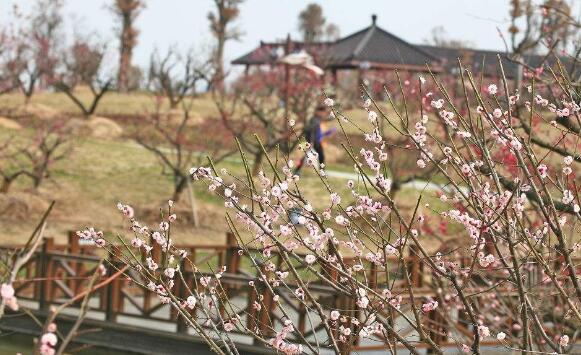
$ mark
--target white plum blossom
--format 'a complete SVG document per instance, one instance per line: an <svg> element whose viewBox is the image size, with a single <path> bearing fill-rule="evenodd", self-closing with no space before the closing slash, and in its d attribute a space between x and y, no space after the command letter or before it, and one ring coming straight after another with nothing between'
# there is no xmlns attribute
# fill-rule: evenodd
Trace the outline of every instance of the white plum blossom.
<svg viewBox="0 0 581 355"><path fill-rule="evenodd" d="M186 300L186 306L190 309L194 309L194 308L196 305L197 301L195 296L191 295L192 296L188 296Z"/></svg>
<svg viewBox="0 0 581 355"><path fill-rule="evenodd" d="M565 347L567 347L569 342L569 336L567 335L563 335L562 337L561 335L559 342L560 346Z"/></svg>
<svg viewBox="0 0 581 355"><path fill-rule="evenodd" d="M483 325L479 325L478 328L478 332L480 336L486 338L484 337L488 337L491 335L490 331L488 327Z"/></svg>
<svg viewBox="0 0 581 355"><path fill-rule="evenodd" d="M562 202L565 204L569 204L574 200L574 196L572 192L569 190L565 190L563 191L563 195Z"/></svg>

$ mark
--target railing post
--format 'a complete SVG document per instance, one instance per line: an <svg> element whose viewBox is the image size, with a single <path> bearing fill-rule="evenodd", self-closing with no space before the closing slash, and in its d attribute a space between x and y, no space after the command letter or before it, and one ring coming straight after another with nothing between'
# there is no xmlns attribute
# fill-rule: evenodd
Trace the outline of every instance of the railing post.
<svg viewBox="0 0 581 355"><path fill-rule="evenodd" d="M423 287L423 264L420 258L417 254L419 252L416 246L410 244L409 251L409 269L412 286L417 287Z"/></svg>
<svg viewBox="0 0 581 355"><path fill-rule="evenodd" d="M41 280L37 283L38 287L35 287L35 295L38 299L39 303L39 309L43 310L47 308L46 299L46 283L45 281L48 261L47 258L48 244L48 239L45 239L43 243L40 251L37 256L36 277Z"/></svg>
<svg viewBox="0 0 581 355"><path fill-rule="evenodd" d="M40 274L36 276L41 279L40 283L39 298L39 309L43 310L47 309L51 299L52 266L52 262L49 255L50 251L54 249L54 238L45 238L40 255L40 268L38 269Z"/></svg>
<svg viewBox="0 0 581 355"><path fill-rule="evenodd" d="M338 343L340 354L345 355L350 354L356 339L358 339L359 335L353 328L353 323L351 322L352 316L356 316L358 314L354 311L352 311L356 306L355 301L351 295L347 295L341 294L337 301L337 307L341 312L341 313L349 315L348 319L349 320L342 325L347 328L351 328L351 335L346 337L345 341ZM337 332L335 336L338 337L341 335Z"/></svg>
<svg viewBox="0 0 581 355"><path fill-rule="evenodd" d="M187 287L188 286L183 284L182 278L178 276L175 279L175 283L174 287L176 292L179 299L185 299L189 296L186 291ZM175 314L177 325L177 333L187 333L187 323L183 316L179 314L179 312L172 306L172 310ZM185 259L182 259L180 263L180 272L183 273L183 278L187 283L186 272L185 268L186 266Z"/></svg>
<svg viewBox="0 0 581 355"><path fill-rule="evenodd" d="M247 323L247 328L253 332L257 326L258 322L257 321L258 312L254 307L254 302L259 301L258 291L259 289L255 282L255 287L250 287L249 292L248 298Z"/></svg>
<svg viewBox="0 0 581 355"><path fill-rule="evenodd" d="M106 293L106 320L114 322L116 319L117 313L122 307L121 289L120 278L116 278L110 282L107 286ZM120 249L116 246L111 246L112 250L109 254L109 262L110 266L107 273L110 278L116 272L116 268L119 264L118 258L120 255Z"/></svg>
<svg viewBox="0 0 581 355"><path fill-rule="evenodd" d="M270 328L271 312L272 314L274 300L273 299L273 295L270 291L270 289L262 283L267 281L261 281L260 285L261 287L262 303L262 307L259 313L259 322L258 326L260 333L264 337L268 338L271 333ZM265 273L267 279L268 281L268 274ZM257 342L257 339L254 340Z"/></svg>
<svg viewBox="0 0 581 355"><path fill-rule="evenodd" d="M323 274L326 274L331 281L336 282L338 281L338 270L329 263L325 262L322 264L322 268ZM329 255L337 255L338 253L339 245L335 245L330 239L327 246Z"/></svg>
<svg viewBox="0 0 581 355"><path fill-rule="evenodd" d="M444 344L447 340L448 329L447 328L447 323L443 316L439 312L433 311L429 313L430 324L430 329L429 335L435 344L440 345ZM431 354L435 353L435 349L429 348L427 350L427 354ZM441 302L443 300L439 299L437 301Z"/></svg>
<svg viewBox="0 0 581 355"><path fill-rule="evenodd" d="M378 278L378 269L377 265L373 262L370 262L369 277L369 287L373 289L377 288Z"/></svg>
<svg viewBox="0 0 581 355"><path fill-rule="evenodd" d="M270 325L269 322L274 302L273 295L265 284L268 280L268 273L263 267L259 272L257 279L255 281L255 290L251 289L251 293L248 299L248 311L247 326L252 331L256 330L263 337L267 337L271 334L269 329ZM261 305L260 310L257 311L254 307L255 302ZM255 337L254 344L257 345L262 344ZM266 280L264 280L262 276L263 274Z"/></svg>
<svg viewBox="0 0 581 355"><path fill-rule="evenodd" d="M237 274L239 270L240 264L240 256L238 253L238 246L237 241L235 235L231 232L226 233L227 242L227 246L228 246L226 258L227 262L227 273Z"/></svg>
<svg viewBox="0 0 581 355"><path fill-rule="evenodd" d="M81 268L81 263L73 260L70 266L74 270L75 274L71 279L69 279L67 283L69 288L76 294L79 290L78 289L80 283L77 278L80 274ZM81 255L80 251L79 238L74 231L70 231L68 237L68 253L72 255Z"/></svg>

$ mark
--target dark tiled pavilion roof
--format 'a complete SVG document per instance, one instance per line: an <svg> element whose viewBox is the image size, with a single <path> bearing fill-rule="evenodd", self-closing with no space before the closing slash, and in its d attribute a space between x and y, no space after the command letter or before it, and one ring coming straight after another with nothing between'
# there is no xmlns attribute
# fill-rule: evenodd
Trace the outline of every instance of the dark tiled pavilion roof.
<svg viewBox="0 0 581 355"><path fill-rule="evenodd" d="M434 56L420 48L411 44L396 36L384 30L376 25L376 15L372 16L372 24L368 27L339 40L330 48L327 54L327 68L356 68L364 63L373 69L388 68L398 68L405 69L426 70L425 64L430 63L435 66L439 66L438 59Z"/></svg>
<svg viewBox="0 0 581 355"><path fill-rule="evenodd" d="M261 41L259 47L248 53L232 61L232 64L253 65L259 65L272 64L276 62L276 60L284 54L286 43L285 41L267 43ZM320 42L308 43L297 41L290 41L290 52L297 52L303 50L311 54L316 53L322 56L330 46L332 46L333 42Z"/></svg>
<svg viewBox="0 0 581 355"><path fill-rule="evenodd" d="M425 64L430 63L437 72L439 67L439 60L429 53L380 28L376 23L376 16L372 15L372 25L335 42L322 42L308 43L291 41L291 51L305 50L310 53L316 52L315 60L319 65L329 69L358 68L362 65L367 65L372 69L406 69L422 71L426 70ZM273 64L284 50L285 42L271 43L262 42L258 48L232 61L232 64L254 65Z"/></svg>
<svg viewBox="0 0 581 355"><path fill-rule="evenodd" d="M473 49L469 48L455 48L441 47L429 45L418 45L418 47L426 51L439 58L446 72L455 73L458 69L458 57L461 61L463 66L475 73L480 73L484 62L484 75L491 77L500 77L501 75L497 56L500 55L504 70L507 78L511 79L516 77L519 64L508 59L506 53L501 51ZM525 55L522 61L532 68L536 68L542 66L543 64L554 65L556 61L554 56L532 55ZM560 58L562 61L567 62L567 58Z"/></svg>
<svg viewBox="0 0 581 355"><path fill-rule="evenodd" d="M512 79L516 77L518 70L518 64L508 59L505 53L500 51L465 48L451 48L428 45L417 45L409 43L377 26L375 14L370 26L334 42L321 42L307 43L294 41L290 41L291 51L297 51L304 50L313 55L317 64L326 69L353 69L365 66L371 69L395 69L417 71L426 71L426 63L430 65L430 69L436 72L443 71L449 73L456 73L458 69L457 61L459 57L465 68L469 69L474 73L479 73L483 71L484 75L490 77L500 77L500 71L497 55L500 54L507 78ZM258 48L232 61L233 64L254 65L273 64L284 53L285 41L271 43L261 42ZM537 68L543 65L553 66L556 61L554 56L532 55L525 55L523 61L532 68ZM560 58L566 64L571 62L569 58ZM481 67L484 60L484 71Z"/></svg>

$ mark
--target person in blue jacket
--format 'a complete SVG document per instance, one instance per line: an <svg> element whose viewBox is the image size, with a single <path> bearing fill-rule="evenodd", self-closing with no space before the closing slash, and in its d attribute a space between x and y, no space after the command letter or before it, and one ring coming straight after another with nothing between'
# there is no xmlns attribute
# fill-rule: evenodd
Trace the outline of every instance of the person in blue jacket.
<svg viewBox="0 0 581 355"><path fill-rule="evenodd" d="M316 107L314 116L312 117L304 128L303 135L307 143L310 143L311 147L318 155L319 164L324 164L325 160L324 148L322 142L324 138L332 134L336 131L336 127L325 131L322 130L321 123L325 121L329 121L333 120L329 113L331 113L330 108L324 105L320 105ZM302 167L307 159L307 154L299 162L295 170L295 174L299 174Z"/></svg>

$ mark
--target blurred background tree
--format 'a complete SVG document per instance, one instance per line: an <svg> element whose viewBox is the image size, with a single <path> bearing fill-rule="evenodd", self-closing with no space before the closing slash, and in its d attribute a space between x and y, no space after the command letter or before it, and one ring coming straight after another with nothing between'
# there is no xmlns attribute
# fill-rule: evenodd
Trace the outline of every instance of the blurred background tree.
<svg viewBox="0 0 581 355"><path fill-rule="evenodd" d="M336 24L328 23L323 13L323 9L319 4L311 3L304 10L300 12L298 19L299 21L299 31L303 38L304 42L310 43L325 40L332 41L337 40L340 36L340 29Z"/></svg>
<svg viewBox="0 0 581 355"><path fill-rule="evenodd" d="M112 10L116 15L120 24L118 28L118 32L120 43L119 65L117 79L117 87L120 92L125 93L131 90L135 85L135 80L131 76L138 73L132 65L132 59L134 48L136 47L139 30L135 28L135 21L145 6L145 2L141 0L115 0Z"/></svg>
<svg viewBox="0 0 581 355"><path fill-rule="evenodd" d="M240 40L241 32L238 28L232 27L232 23L238 18L240 11L239 7L243 0L213 0L216 7L215 12L208 13L208 19L210 23L210 29L215 39L215 43L213 51L214 75L213 79L209 83L211 89L216 89L223 90L223 83L225 75L224 66L224 50L226 42L230 40Z"/></svg>

